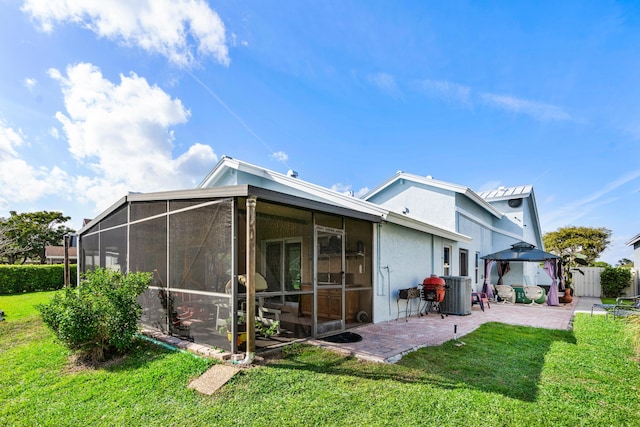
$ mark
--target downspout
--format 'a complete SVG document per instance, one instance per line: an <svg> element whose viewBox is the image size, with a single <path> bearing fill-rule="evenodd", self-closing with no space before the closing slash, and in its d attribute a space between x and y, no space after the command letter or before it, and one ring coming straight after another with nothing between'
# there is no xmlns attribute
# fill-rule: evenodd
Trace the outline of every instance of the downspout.
<svg viewBox="0 0 640 427"><path fill-rule="evenodd" d="M381 278L381 282L377 288L377 296L385 296L385 288L384 284L385 278L384 271L385 269L387 274L386 295L387 295L388 311L389 316L391 316L391 299L390 268L388 265L383 267L381 264L382 256L381 258L382 236L382 223L377 224L378 229L376 242L377 250L377 264L379 277Z"/></svg>
<svg viewBox="0 0 640 427"><path fill-rule="evenodd" d="M255 354L255 280L256 274L255 270L256 266L255 255L256 249L255 245L256 235L256 196L249 196L246 201L247 214L246 217L246 281L247 300L246 309L246 331L247 335L246 348L246 355L244 360L238 362L239 365L248 365L254 360Z"/></svg>
<svg viewBox="0 0 640 427"><path fill-rule="evenodd" d="M385 296L384 285L384 273L382 270L385 268L381 266L381 224L377 224L377 229L378 229L376 241L376 247L378 274L381 279L381 283L377 287L377 296Z"/></svg>
<svg viewBox="0 0 640 427"><path fill-rule="evenodd" d="M434 241L435 237L432 233L431 235L431 263L432 267L431 272L434 273L435 273L435 243Z"/></svg>

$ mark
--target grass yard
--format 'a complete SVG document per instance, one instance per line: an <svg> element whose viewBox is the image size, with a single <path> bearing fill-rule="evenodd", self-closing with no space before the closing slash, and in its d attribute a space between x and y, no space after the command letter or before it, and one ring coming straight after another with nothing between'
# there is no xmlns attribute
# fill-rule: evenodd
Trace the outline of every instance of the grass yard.
<svg viewBox="0 0 640 427"><path fill-rule="evenodd" d="M411 353L394 366L363 362L305 345L291 345L277 358L268 359L263 366L243 371L211 398L186 388L189 381L203 372L213 363L185 353L170 351L141 340L134 352L116 364L99 369L78 369L69 364L69 352L54 341L53 334L43 326L33 305L51 298L52 292L0 298L0 308L5 311L8 320L0 323L0 426L50 425L55 426L168 426L383 425L577 426L586 425L640 426L640 368L634 352L628 323L599 316L577 315L573 331L559 331L503 325L498 323L486 324L461 339L467 344L459 347L450 342Z"/></svg>

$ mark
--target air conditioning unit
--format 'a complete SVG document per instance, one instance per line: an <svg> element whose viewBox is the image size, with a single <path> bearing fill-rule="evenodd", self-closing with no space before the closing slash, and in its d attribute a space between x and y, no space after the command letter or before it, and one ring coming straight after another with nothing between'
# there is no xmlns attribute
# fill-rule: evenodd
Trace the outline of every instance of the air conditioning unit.
<svg viewBox="0 0 640 427"><path fill-rule="evenodd" d="M471 283L471 278L464 276L444 276L441 278L445 280L445 287L446 289L444 299L441 304L442 312L446 314L459 315L467 315L471 314L471 308L472 304L471 297L472 292Z"/></svg>

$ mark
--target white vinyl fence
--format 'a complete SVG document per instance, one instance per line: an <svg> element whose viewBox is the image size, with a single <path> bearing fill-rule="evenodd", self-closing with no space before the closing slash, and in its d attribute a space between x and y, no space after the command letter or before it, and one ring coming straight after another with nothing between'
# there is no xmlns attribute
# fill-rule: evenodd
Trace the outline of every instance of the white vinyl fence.
<svg viewBox="0 0 640 427"><path fill-rule="evenodd" d="M573 282L573 287L576 296L601 297L602 295L600 279L600 273L605 269L600 267L580 267L580 269L584 274L584 275L572 268ZM632 276L631 283L623 291L623 296L632 296L640 294L638 287L638 279L637 270L632 269Z"/></svg>

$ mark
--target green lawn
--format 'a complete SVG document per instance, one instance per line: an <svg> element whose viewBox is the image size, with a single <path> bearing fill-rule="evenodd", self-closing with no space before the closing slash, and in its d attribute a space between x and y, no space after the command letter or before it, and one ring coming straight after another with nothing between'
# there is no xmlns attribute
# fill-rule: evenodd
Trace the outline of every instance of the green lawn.
<svg viewBox="0 0 640 427"><path fill-rule="evenodd" d="M51 292L0 298L0 306L7 314L7 322L0 322L0 426L75 426L79 425L168 426L392 425L569 426L591 425L640 426L640 367L634 357L627 322L580 314L574 321L574 331L556 331L488 323L461 339L467 344L459 347L450 342L411 353L394 366L363 362L305 345L287 347L281 358L271 360L263 366L243 371L211 398L186 388L190 379L198 376L210 366L211 362L180 352L172 352L142 341L122 363L98 370L73 370L68 363L69 353L54 340L52 335L42 324L32 304L51 298Z"/></svg>

